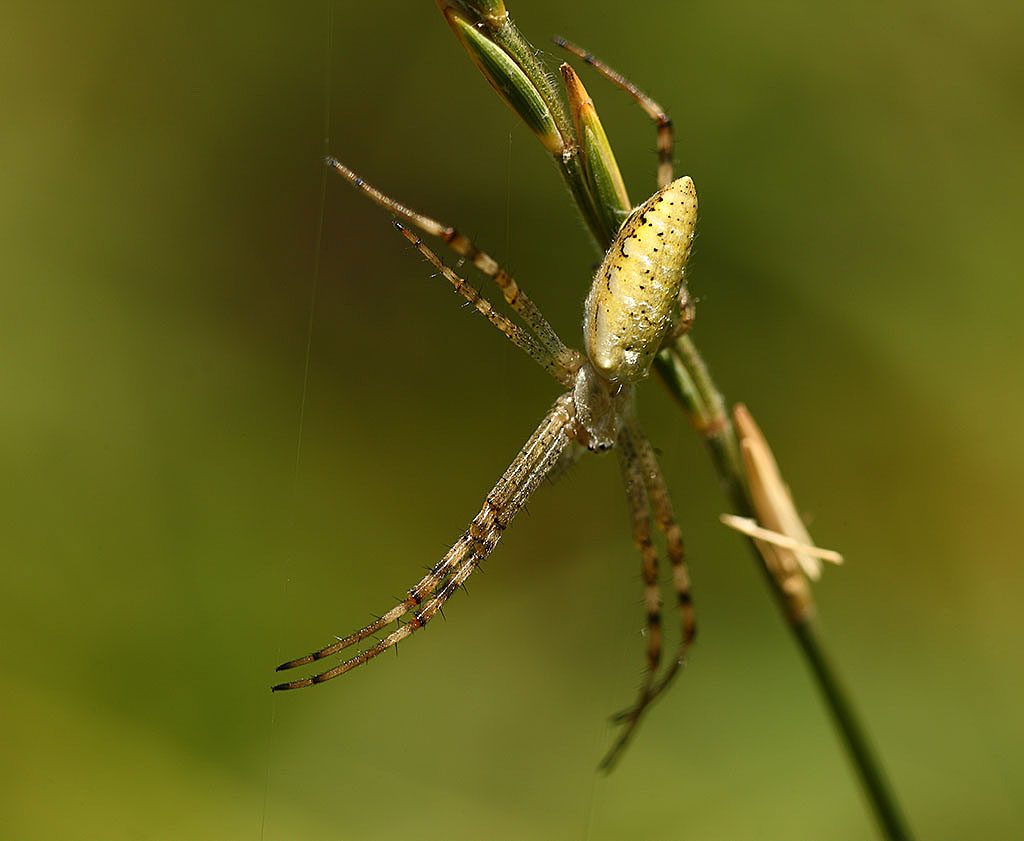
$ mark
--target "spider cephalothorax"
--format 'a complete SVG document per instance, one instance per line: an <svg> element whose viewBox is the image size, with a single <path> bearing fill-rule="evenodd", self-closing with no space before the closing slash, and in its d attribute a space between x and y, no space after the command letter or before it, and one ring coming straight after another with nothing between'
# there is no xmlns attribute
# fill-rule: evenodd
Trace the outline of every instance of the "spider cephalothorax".
<svg viewBox="0 0 1024 841"><path fill-rule="evenodd" d="M608 768L625 745L644 712L677 673L694 638L695 626L682 538L653 448L637 424L633 386L648 375L657 352L688 329L694 314L683 275L696 225L697 203L694 185L688 176L672 181L670 123L658 106L588 54L586 60L639 101L650 115L659 114L659 190L628 215L599 267L585 303L583 325L585 355L566 346L519 285L496 262L455 229L409 209L368 184L340 162L329 157L328 164L363 193L407 223L441 240L496 284L525 327L504 316L400 222L394 222L409 241L478 312L547 371L566 389L486 498L482 508L456 543L400 603L365 627L306 656L281 664L278 671L309 664L384 633L373 645L325 672L272 687L276 690L303 688L330 680L370 660L425 626L496 546L502 534L541 483L559 467L571 463L578 450L617 450L630 510L634 541L640 553L646 615L646 671L635 703L616 717L625 727L603 763ZM652 538L652 522L663 535L679 613L680 632L677 652L659 675L662 646L662 604L658 578L658 554Z"/></svg>

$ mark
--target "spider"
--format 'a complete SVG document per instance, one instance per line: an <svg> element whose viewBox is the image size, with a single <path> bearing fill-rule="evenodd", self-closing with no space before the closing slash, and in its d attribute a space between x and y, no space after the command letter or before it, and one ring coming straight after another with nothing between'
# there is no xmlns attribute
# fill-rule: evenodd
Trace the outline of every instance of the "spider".
<svg viewBox="0 0 1024 841"><path fill-rule="evenodd" d="M626 217L595 275L583 308L583 353L566 346L523 289L498 263L457 230L408 208L376 188L332 156L325 163L368 198L396 217L393 223L406 239L479 313L566 389L484 500L482 508L459 539L398 604L366 626L311 653L277 666L278 672L303 666L339 653L373 636L377 642L324 672L273 686L273 691L298 689L323 683L359 667L425 627L497 546L505 531L543 481L569 468L582 453L616 450L631 517L633 539L640 555L646 617L644 676L633 704L612 718L623 727L600 766L608 770L619 757L651 703L669 686L684 662L697 633L683 539L654 449L636 419L635 385L647 377L657 352L691 328L695 310L683 278L697 219L697 193L690 177L674 178L672 160L673 134L671 121L658 104L610 67L561 38L557 42L633 98L657 124L657 191ZM499 312L475 288L441 260L409 227L439 239L496 284L522 326ZM661 670L663 609L652 525L662 533L671 570L680 627L678 648ZM378 638L393 623L396 628Z"/></svg>

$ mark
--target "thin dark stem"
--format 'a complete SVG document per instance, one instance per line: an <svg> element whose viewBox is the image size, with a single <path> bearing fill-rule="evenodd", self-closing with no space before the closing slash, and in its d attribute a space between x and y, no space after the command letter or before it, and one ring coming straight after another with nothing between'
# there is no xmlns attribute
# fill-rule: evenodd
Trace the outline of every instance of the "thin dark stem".
<svg viewBox="0 0 1024 841"><path fill-rule="evenodd" d="M790 627L807 661L835 725L840 730L852 763L878 822L886 838L892 841L911 841L912 835L875 751L857 714L850 703L849 696L824 652L813 624L809 621L791 622Z"/></svg>

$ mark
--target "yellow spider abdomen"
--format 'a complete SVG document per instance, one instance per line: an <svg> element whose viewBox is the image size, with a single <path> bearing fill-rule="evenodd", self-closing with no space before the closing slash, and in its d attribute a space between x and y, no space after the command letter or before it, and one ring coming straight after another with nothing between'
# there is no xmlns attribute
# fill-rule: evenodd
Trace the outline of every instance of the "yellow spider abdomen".
<svg viewBox="0 0 1024 841"><path fill-rule="evenodd" d="M694 234L697 215L697 199L694 185L690 177L683 177L661 189L631 213L623 224L597 272L585 304L584 337L586 352L593 366L607 379L623 382L633 382L645 376L675 320L675 310Z"/></svg>

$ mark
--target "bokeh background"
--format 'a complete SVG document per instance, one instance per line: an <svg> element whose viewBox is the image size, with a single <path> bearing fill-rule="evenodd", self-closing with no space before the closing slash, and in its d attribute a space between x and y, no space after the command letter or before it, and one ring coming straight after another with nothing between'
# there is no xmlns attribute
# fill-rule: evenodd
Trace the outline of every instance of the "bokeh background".
<svg viewBox="0 0 1024 841"><path fill-rule="evenodd" d="M556 393L551 382L462 306L393 232L385 217L320 166L327 149L409 203L459 224L510 266L566 337L575 338L594 253L545 154L471 67L431 2L375 3L11 5L0 40L0 243L0 417L3 670L0 835L13 839L696 839L871 838L875 830L806 672L742 544L716 522L724 505L706 455L659 384L643 389L642 415L660 450L689 541L703 636L687 671L609 779L593 770L612 735L605 717L631 698L643 664L638 568L613 458L592 458L537 498L443 622L371 666L317 690L272 697L273 666L356 626L407 588L459 533ZM557 32L576 38L648 88L676 117L679 167L696 179L702 211L692 282L701 300L695 335L730 398L747 401L769 435L816 538L849 558L817 587L823 635L871 728L914 828L925 839L1024 838L1021 521L1024 400L1021 383L1024 5L937 0L845 6L802 3L515 3L510 10L536 44ZM585 73L636 200L652 191L654 131L622 95Z"/></svg>

